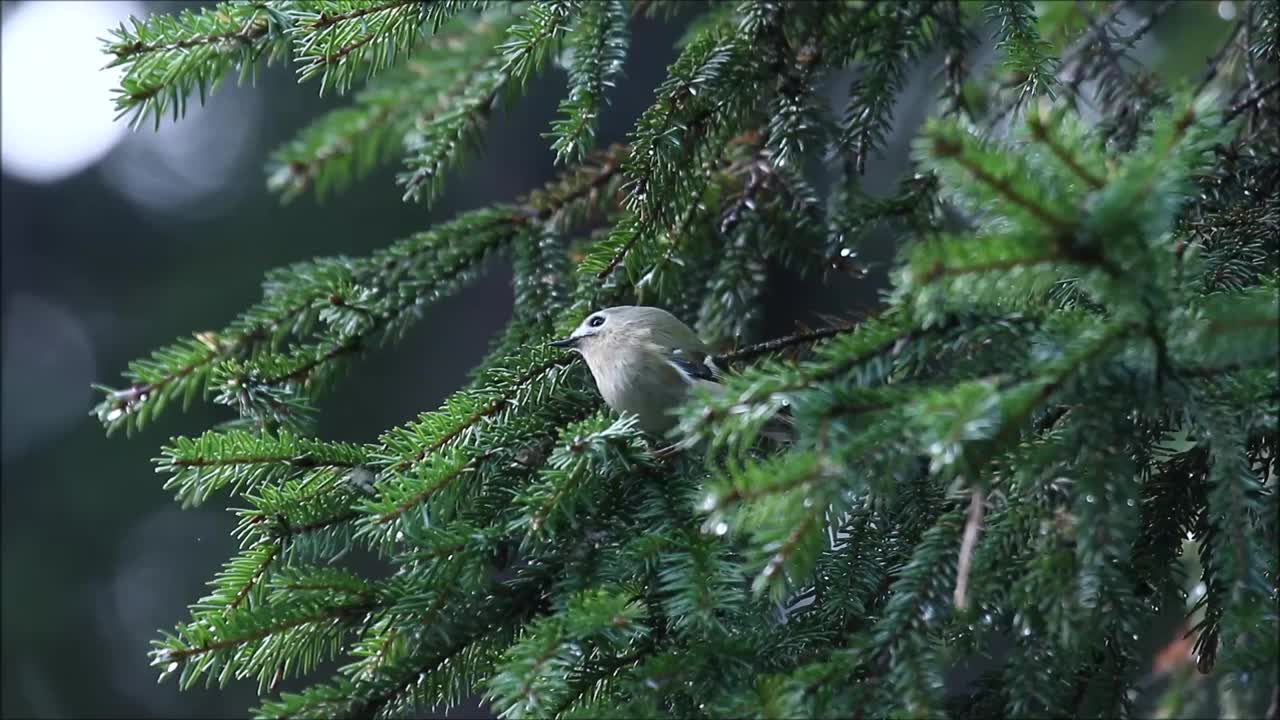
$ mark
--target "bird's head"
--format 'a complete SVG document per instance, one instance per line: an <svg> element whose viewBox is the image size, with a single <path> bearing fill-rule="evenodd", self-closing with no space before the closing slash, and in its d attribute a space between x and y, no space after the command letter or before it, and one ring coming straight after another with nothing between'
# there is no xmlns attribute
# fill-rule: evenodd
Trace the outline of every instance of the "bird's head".
<svg viewBox="0 0 1280 720"><path fill-rule="evenodd" d="M568 338L550 343L553 346L574 350L587 357L600 352L607 352L609 348L624 348L633 343L651 343L666 344L665 339L676 336L696 337L681 321L666 311L659 308L643 306L616 306L592 312L573 332ZM680 343L671 343L675 347L679 347Z"/></svg>

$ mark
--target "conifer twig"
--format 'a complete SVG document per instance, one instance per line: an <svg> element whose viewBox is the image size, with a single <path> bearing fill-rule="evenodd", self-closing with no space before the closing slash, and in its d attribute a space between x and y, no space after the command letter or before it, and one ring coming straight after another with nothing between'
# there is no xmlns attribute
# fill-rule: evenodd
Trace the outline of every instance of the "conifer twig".
<svg viewBox="0 0 1280 720"><path fill-rule="evenodd" d="M717 364L730 364L751 359L758 356L775 352L790 347L815 342L849 332L856 331L859 326L857 322L844 325L827 327L776 338L756 344L750 345L725 353L712 356L712 360Z"/></svg>
<svg viewBox="0 0 1280 720"><path fill-rule="evenodd" d="M1053 154L1067 167L1094 190L1101 189L1105 183L1082 166L1048 131L1042 118L1037 114L1031 116L1028 120L1034 138L1048 147Z"/></svg>
<svg viewBox="0 0 1280 720"><path fill-rule="evenodd" d="M1248 97L1240 101L1230 108L1223 118L1223 123L1229 123L1242 113L1258 104L1264 98L1280 89L1280 79L1277 79L1259 89Z"/></svg>
<svg viewBox="0 0 1280 720"><path fill-rule="evenodd" d="M968 604L968 584L973 554L977 541L985 508L985 491L980 487L976 487L971 492L970 505L958 558L956 583L954 593L954 605L958 611L966 611Z"/></svg>

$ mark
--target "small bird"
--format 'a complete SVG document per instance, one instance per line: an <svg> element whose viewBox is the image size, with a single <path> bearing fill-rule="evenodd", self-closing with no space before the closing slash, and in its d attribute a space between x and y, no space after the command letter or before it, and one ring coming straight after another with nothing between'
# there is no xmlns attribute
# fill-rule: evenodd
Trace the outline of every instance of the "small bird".
<svg viewBox="0 0 1280 720"><path fill-rule="evenodd" d="M672 428L678 419L670 412L684 400L690 388L697 387L720 390L717 373L704 344L694 331L670 313L660 308L644 306L616 306L597 311L588 316L568 338L549 344L578 352L585 360L607 405L615 411L635 414L643 431L660 436ZM777 438L790 435L775 422L764 433Z"/></svg>

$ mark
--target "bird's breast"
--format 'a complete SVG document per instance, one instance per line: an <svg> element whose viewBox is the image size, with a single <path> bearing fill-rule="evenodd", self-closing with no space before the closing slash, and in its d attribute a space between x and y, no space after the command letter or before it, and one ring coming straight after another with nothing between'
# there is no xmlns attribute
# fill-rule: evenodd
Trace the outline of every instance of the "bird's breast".
<svg viewBox="0 0 1280 720"><path fill-rule="evenodd" d="M633 413L639 417L641 428L650 433L663 433L674 424L675 418L667 412L683 400L688 390L688 384L680 374L659 356L647 357L642 350L629 353L620 353L589 363L598 388L605 402L615 411Z"/></svg>

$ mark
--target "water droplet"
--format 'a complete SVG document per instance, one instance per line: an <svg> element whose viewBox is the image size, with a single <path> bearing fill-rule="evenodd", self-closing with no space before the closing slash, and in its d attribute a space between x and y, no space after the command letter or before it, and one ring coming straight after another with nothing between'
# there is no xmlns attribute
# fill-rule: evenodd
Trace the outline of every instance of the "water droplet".
<svg viewBox="0 0 1280 720"><path fill-rule="evenodd" d="M715 495L709 493L704 499L700 506L703 511L710 511L715 509L717 502Z"/></svg>
<svg viewBox="0 0 1280 720"><path fill-rule="evenodd" d="M1096 499L1094 495L1090 494L1088 494L1085 499L1086 499L1086 502L1091 504L1096 502Z"/></svg>
<svg viewBox="0 0 1280 720"><path fill-rule="evenodd" d="M724 522L720 522L715 525L714 529L715 535L722 536L726 534L728 530L728 525Z"/></svg>

